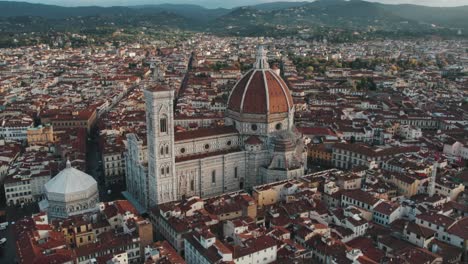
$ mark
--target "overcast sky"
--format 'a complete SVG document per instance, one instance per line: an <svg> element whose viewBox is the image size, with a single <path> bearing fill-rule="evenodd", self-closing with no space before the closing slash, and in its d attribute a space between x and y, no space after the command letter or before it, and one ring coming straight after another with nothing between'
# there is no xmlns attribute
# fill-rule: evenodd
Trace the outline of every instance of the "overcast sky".
<svg viewBox="0 0 468 264"><path fill-rule="evenodd" d="M232 7L257 4L257 3L274 2L276 1L274 0L22 0L28 2L37 3L54 4L64 6L87 6L91 5L106 6L118 5L122 6L146 4L175 3L183 3L196 4L211 8L222 7ZM433 6L455 6L468 5L468 0L369 0L367 1L379 2L389 4L406 3ZM293 0L276 0L277 1L295 1ZM298 0L303 1L305 0Z"/></svg>

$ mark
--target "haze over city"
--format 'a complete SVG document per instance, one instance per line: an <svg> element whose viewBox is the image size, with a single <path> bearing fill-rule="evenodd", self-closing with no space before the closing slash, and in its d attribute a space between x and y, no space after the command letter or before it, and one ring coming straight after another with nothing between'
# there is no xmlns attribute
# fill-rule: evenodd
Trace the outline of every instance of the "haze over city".
<svg viewBox="0 0 468 264"><path fill-rule="evenodd" d="M228 8L265 3L277 2L273 0L252 0L254 1L246 0L173 0L171 1L163 0L92 0L33 0L24 2L36 3L51 4L63 6L130 6L137 5L160 4L166 3L177 4L195 4L210 8L215 8L219 7ZM371 0L371 2L378 2L388 4L410 4L432 6L443 6L448 7L468 5L468 0ZM303 1L288 1L290 2L301 2ZM312 0L307 2L313 2Z"/></svg>

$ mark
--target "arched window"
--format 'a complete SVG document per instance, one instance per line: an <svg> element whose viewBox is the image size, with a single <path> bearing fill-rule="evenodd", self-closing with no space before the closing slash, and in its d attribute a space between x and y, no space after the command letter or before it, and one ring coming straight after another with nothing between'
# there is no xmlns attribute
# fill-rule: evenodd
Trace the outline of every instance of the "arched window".
<svg viewBox="0 0 468 264"><path fill-rule="evenodd" d="M169 153L169 148L170 147L166 146L166 155L170 154Z"/></svg>
<svg viewBox="0 0 468 264"><path fill-rule="evenodd" d="M164 149L162 146L160 149L160 155L164 155Z"/></svg>
<svg viewBox="0 0 468 264"><path fill-rule="evenodd" d="M212 183L216 183L216 172L214 169L212 172Z"/></svg>
<svg viewBox="0 0 468 264"><path fill-rule="evenodd" d="M165 171L163 166L161 169L161 175L164 175Z"/></svg>
<svg viewBox="0 0 468 264"><path fill-rule="evenodd" d="M167 131L167 119L164 115L161 119L160 117L160 132L162 133L166 133Z"/></svg>
<svg viewBox="0 0 468 264"><path fill-rule="evenodd" d="M169 170L169 166L167 166L166 169L166 174L169 174L170 168Z"/></svg>
<svg viewBox="0 0 468 264"><path fill-rule="evenodd" d="M190 182L190 190L193 191L194 191L194 182L193 178Z"/></svg>

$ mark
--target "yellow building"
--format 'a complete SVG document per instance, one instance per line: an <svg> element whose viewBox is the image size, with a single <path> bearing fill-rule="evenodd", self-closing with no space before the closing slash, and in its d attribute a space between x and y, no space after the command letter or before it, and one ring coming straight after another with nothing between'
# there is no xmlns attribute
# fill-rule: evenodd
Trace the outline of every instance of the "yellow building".
<svg viewBox="0 0 468 264"><path fill-rule="evenodd" d="M233 195L225 195L212 198L205 201L205 207L206 211L213 215L216 215L219 221L224 221L247 216L256 219L257 215L257 206L254 200L250 195L243 193Z"/></svg>
<svg viewBox="0 0 468 264"><path fill-rule="evenodd" d="M266 206L274 204L278 202L279 200L279 192L280 191L275 188L256 188L253 193L254 198L257 202L259 206Z"/></svg>
<svg viewBox="0 0 468 264"><path fill-rule="evenodd" d="M288 193L288 189L292 188L293 189L298 188L298 186L302 184L295 180L285 180L283 181L277 182L269 184L262 185L254 187L253 190L252 195L258 206L262 207L274 204L282 200L286 200L286 194Z"/></svg>
<svg viewBox="0 0 468 264"><path fill-rule="evenodd" d="M390 180L393 184L395 184L398 190L399 194L404 196L407 197L411 197L417 194L419 187L421 183L420 180L405 174L392 174Z"/></svg>
<svg viewBox="0 0 468 264"><path fill-rule="evenodd" d="M332 166L332 150L331 148L327 148L325 144L320 144L316 145L309 145L308 148L308 156L310 161L315 164L326 165L330 166L331 164Z"/></svg>
<svg viewBox="0 0 468 264"><path fill-rule="evenodd" d="M87 244L92 243L95 239L95 233L92 224L77 217L78 218L72 219L68 219L62 224L62 228L61 230L65 237L68 244L72 247L80 247Z"/></svg>
<svg viewBox="0 0 468 264"><path fill-rule="evenodd" d="M38 144L42 144L54 142L54 140L53 127L49 125L44 126L40 125L42 126L28 128L27 133L27 141L29 145Z"/></svg>

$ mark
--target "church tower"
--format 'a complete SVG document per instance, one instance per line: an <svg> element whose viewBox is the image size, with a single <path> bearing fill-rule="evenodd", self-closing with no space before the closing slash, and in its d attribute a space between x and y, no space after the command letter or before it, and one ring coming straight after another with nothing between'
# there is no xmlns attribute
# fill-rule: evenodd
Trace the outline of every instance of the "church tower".
<svg viewBox="0 0 468 264"><path fill-rule="evenodd" d="M433 165L428 185L428 194L430 197L434 196L435 192L436 179L438 164L437 160Z"/></svg>
<svg viewBox="0 0 468 264"><path fill-rule="evenodd" d="M146 87L144 93L146 104L147 140L148 150L149 202L151 206L172 201L178 199L177 188L177 180L175 170L174 137L174 118L173 114L174 100L174 91L161 82L157 82Z"/></svg>

